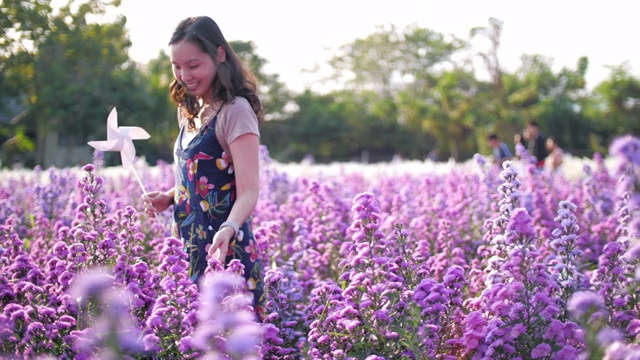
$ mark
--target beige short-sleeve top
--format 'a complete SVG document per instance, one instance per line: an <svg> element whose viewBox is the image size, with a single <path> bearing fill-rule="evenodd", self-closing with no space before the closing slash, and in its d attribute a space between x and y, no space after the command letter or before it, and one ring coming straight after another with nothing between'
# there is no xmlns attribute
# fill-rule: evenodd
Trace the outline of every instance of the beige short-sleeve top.
<svg viewBox="0 0 640 360"><path fill-rule="evenodd" d="M225 151L230 155L229 144L233 142L237 137L248 133L255 134L259 137L260 136L257 116L246 98L238 96L229 103L223 106L217 116L215 127L216 137Z"/></svg>

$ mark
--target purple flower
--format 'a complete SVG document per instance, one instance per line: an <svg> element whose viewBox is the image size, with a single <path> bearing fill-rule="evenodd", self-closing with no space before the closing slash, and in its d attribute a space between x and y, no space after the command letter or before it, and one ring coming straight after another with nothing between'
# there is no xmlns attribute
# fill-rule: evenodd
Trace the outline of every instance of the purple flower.
<svg viewBox="0 0 640 360"><path fill-rule="evenodd" d="M523 208L518 208L513 211L512 216L508 225L507 230L512 231L526 238L531 238L535 237L535 230L531 224L532 219L528 212Z"/></svg>
<svg viewBox="0 0 640 360"><path fill-rule="evenodd" d="M627 325L626 332L632 337L636 337L639 333L640 335L640 319L637 319L637 318L630 321L628 327Z"/></svg>
<svg viewBox="0 0 640 360"><path fill-rule="evenodd" d="M185 353L189 352L192 348L192 338L189 336L180 339L178 346L178 350L183 353Z"/></svg>
<svg viewBox="0 0 640 360"><path fill-rule="evenodd" d="M113 277L107 268L93 268L82 273L77 276L70 289L69 292L73 299L82 302L86 301L90 297L94 296L107 289L113 287Z"/></svg>
<svg viewBox="0 0 640 360"><path fill-rule="evenodd" d="M58 329L64 330L66 329L70 329L76 326L76 319L68 315L62 315L58 320L56 324L58 325Z"/></svg>
<svg viewBox="0 0 640 360"><path fill-rule="evenodd" d="M632 344L628 344L621 342L616 342L607 347L604 355L604 359L611 360L615 359L636 360L640 359L640 345L634 343Z"/></svg>
<svg viewBox="0 0 640 360"><path fill-rule="evenodd" d="M622 259L629 263L633 263L640 260L640 242L635 242L637 243L632 244L622 257Z"/></svg>
<svg viewBox="0 0 640 360"><path fill-rule="evenodd" d="M160 352L162 349L160 345L160 339L154 334L146 334L143 339L144 349L147 351L156 352Z"/></svg>
<svg viewBox="0 0 640 360"><path fill-rule="evenodd" d="M227 343L226 343L229 353L236 355L236 356L255 353L259 350L259 346L261 342L262 332L259 325L256 323L247 323L235 327L231 333L227 337Z"/></svg>
<svg viewBox="0 0 640 360"><path fill-rule="evenodd" d="M566 345L555 354L554 359L575 359L579 358L580 351L574 347L570 345Z"/></svg>
<svg viewBox="0 0 640 360"><path fill-rule="evenodd" d="M219 272L217 273L209 274L205 275L201 282L201 299L202 305L199 311L199 318L203 321L205 321L216 317L219 313L223 298L244 287L245 282L243 277L234 273Z"/></svg>
<svg viewBox="0 0 640 360"><path fill-rule="evenodd" d="M637 138L631 135L624 135L614 139L609 148L609 154L612 156L620 156L625 158L629 162L633 164L640 165L640 139Z"/></svg>
<svg viewBox="0 0 640 360"><path fill-rule="evenodd" d="M581 318L586 315L590 313L598 310L604 307L604 299L601 295L591 291L578 291L573 294L569 300L568 307L573 316L577 318Z"/></svg>
<svg viewBox="0 0 640 360"><path fill-rule="evenodd" d="M486 164L486 158L482 155L478 153L476 153L473 158L474 158L475 162L480 166L482 166Z"/></svg>
<svg viewBox="0 0 640 360"><path fill-rule="evenodd" d="M542 343L538 345L531 351L531 358L535 359L543 357L545 357L550 354L551 350L551 346L546 343Z"/></svg>
<svg viewBox="0 0 640 360"><path fill-rule="evenodd" d="M94 329L90 327L80 330L75 330L71 332L68 339L70 340L73 351L77 353L84 354L90 354L94 343L97 336Z"/></svg>
<svg viewBox="0 0 640 360"><path fill-rule="evenodd" d="M615 342L620 341L624 339L622 332L618 329L613 328L609 327L602 328L597 334L597 342L602 346L606 346Z"/></svg>

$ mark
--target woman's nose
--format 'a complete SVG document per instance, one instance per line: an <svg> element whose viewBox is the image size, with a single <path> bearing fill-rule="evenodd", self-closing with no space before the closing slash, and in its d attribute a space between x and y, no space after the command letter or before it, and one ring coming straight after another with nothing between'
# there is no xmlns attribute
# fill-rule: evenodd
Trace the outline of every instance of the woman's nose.
<svg viewBox="0 0 640 360"><path fill-rule="evenodd" d="M185 69L182 69L180 72L179 76L181 81L186 82L189 78L189 71Z"/></svg>

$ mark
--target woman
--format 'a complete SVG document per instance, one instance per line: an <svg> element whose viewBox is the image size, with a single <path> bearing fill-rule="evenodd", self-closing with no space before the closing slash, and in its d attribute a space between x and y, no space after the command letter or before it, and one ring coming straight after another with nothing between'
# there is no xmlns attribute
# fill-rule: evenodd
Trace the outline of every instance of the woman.
<svg viewBox="0 0 640 360"><path fill-rule="evenodd" d="M264 311L263 274L249 218L257 203L259 192L259 125L263 120L263 112L260 101L256 93L257 83L255 76L245 68L240 59L227 42L217 24L210 17L189 17L178 24L169 42L174 79L170 87L171 98L178 108L179 135L174 147L176 170L176 187L166 192L152 191L144 198L148 213L154 214L174 205L174 235L184 240L190 263L189 274L196 283L204 273L207 263L207 256L215 256L226 263L235 258L240 259L245 267L245 276L248 287L254 294L254 306L260 320Z"/></svg>
<svg viewBox="0 0 640 360"><path fill-rule="evenodd" d="M562 148L558 145L557 141L554 137L550 136L546 139L546 148L548 152L548 157L547 157L551 172L555 172L559 170L557 169L562 165L564 156L564 152Z"/></svg>

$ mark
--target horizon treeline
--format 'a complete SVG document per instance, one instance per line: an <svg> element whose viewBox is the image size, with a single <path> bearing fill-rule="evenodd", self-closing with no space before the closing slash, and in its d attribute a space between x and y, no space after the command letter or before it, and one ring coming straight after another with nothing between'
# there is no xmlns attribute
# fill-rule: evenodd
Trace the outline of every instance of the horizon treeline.
<svg viewBox="0 0 640 360"><path fill-rule="evenodd" d="M343 45L329 62L334 73L326 80L338 85L331 92L319 93L310 88L295 94L274 74L266 73L263 68L269 60L261 57L252 41L231 41L232 46L257 75L268 120L261 126L261 140L275 161L296 162L312 155L316 162L355 161L375 162L391 160L394 155L407 159L421 159L437 154L439 159L467 160L477 153L491 154L486 135L494 132L513 149L513 136L521 131L528 120L536 120L545 134L554 136L564 150L575 156L590 157L595 153L605 154L612 139L623 134L640 135L640 80L632 75L626 63L611 67L610 76L590 89L586 88L585 77L589 70L589 58L576 58L575 68L552 69L553 54L522 54L520 66L512 73L502 69L498 54L503 22L490 17L486 27L472 28L466 40L414 25L401 29L390 25L378 27L374 33ZM54 11L50 1L2 0L0 20L4 37L0 44L0 158L5 166L19 160L27 166L44 165L45 154L52 147L69 149L86 146L87 141L104 138L105 120L112 107L117 106L120 125L143 126L151 135L150 139L136 143L137 153L153 164L160 160L171 163L173 144L178 132L175 107L168 97L168 87L173 75L168 55L160 50L157 57L145 64L135 63L127 53L131 44L126 29L126 18L121 16L110 22L90 22L121 2L87 1L72 6L71 2ZM478 53L470 53L470 41L483 36L489 46ZM107 163L118 164L117 157L106 154Z"/></svg>

